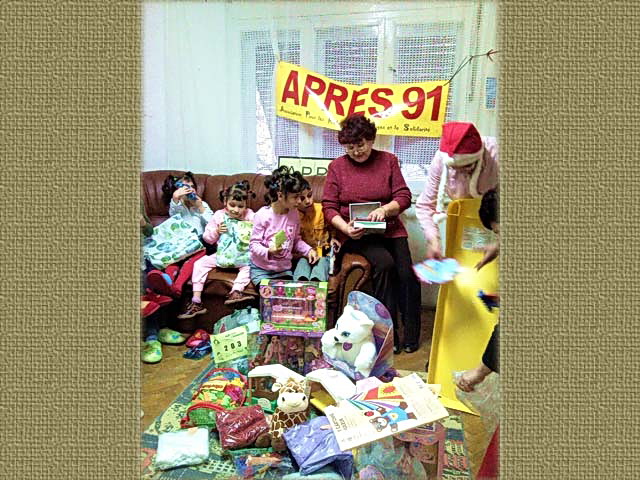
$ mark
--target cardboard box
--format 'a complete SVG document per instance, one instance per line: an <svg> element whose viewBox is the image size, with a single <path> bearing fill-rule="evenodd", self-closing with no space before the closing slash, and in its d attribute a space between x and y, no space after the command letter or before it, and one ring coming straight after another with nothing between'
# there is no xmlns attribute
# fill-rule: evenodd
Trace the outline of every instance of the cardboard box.
<svg viewBox="0 0 640 480"><path fill-rule="evenodd" d="M374 210L381 207L381 202L369 202L367 203L353 203L349 205L350 220L354 221L354 227L359 228L365 228L365 234L383 234L386 230L386 222L384 221L376 222L367 220L368 215Z"/></svg>
<svg viewBox="0 0 640 480"><path fill-rule="evenodd" d="M328 286L327 282L296 282L292 280L273 280L263 279L260 284L260 306L262 317L262 334L274 334L321 337L326 328L326 302Z"/></svg>

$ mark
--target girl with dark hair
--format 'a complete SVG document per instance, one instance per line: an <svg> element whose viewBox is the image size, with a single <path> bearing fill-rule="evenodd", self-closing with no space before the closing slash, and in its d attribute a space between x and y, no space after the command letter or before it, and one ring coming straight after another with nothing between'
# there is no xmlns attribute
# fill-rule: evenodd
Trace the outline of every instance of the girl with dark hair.
<svg viewBox="0 0 640 480"><path fill-rule="evenodd" d="M385 305L391 314L394 326L394 353L400 353L401 349L410 354L419 348L420 326L420 286L413 272L407 232L399 216L411 203L411 193L402 175L397 157L390 153L373 149L376 132L376 126L362 115L355 114L345 118L337 139L344 147L346 154L333 160L329 165L322 202L325 220L338 231L337 238L344 243L340 252L356 252L365 256L373 268L373 295ZM364 229L355 227L350 219L349 204L380 201L381 205L367 216L369 221L386 221L386 230L383 235L365 235ZM404 329L404 340L400 340L398 333L398 313L401 313Z"/></svg>
<svg viewBox="0 0 640 480"><path fill-rule="evenodd" d="M306 257L310 264L315 264L318 260L317 252L301 239L299 217L296 207L300 193L304 190L306 183L300 172L292 171L287 167L282 166L274 170L271 175L267 176L264 183L267 189L265 200L268 205L263 207L256 212L254 219L254 226L250 242L250 276L253 283L257 286L263 278L292 278L292 259L294 254Z"/></svg>
<svg viewBox="0 0 640 480"><path fill-rule="evenodd" d="M224 205L223 209L216 211L204 230L203 239L211 245L218 245L218 252L211 255L204 256L195 262L192 276L193 296L185 311L177 317L184 319L207 313L207 309L202 305L201 297L205 282L209 273L213 268L220 267L228 268L232 266L240 269L224 304L228 305L252 299L252 297L243 293L245 287L249 284L248 243L251 225L247 223L253 221L254 213L247 205L249 198L255 198L255 193L251 192L249 182L245 180L232 185L220 191L220 198ZM220 255L225 257L221 262Z"/></svg>
<svg viewBox="0 0 640 480"><path fill-rule="evenodd" d="M205 227L213 216L213 212L207 203L200 198L196 192L197 185L193 173L187 172L179 176L168 175L162 187L164 200L169 207L169 217L178 215L192 226L199 236L203 234ZM180 297L184 285L191 275L195 261L204 255L204 252L199 252L186 260L181 266L177 264L168 266L163 272L156 269L150 271L147 275L147 282L150 288L160 294L175 297Z"/></svg>

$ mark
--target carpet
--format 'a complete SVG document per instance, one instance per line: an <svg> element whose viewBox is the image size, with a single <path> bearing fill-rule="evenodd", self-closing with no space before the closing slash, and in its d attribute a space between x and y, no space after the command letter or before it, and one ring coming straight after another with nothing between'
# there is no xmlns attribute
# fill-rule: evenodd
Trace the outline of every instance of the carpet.
<svg viewBox="0 0 640 480"><path fill-rule="evenodd" d="M142 434L141 445L141 478L145 480L209 480L213 479L228 480L238 480L243 478L237 474L233 461L225 455L217 440L215 434L211 436L209 460L205 464L162 471L155 468L154 462L159 434L166 432L175 431L180 428L180 420L185 414L193 394L207 374L214 368L216 364L210 363L173 402ZM449 480L459 480L471 478L467 453L464 442L464 436L463 425L460 417L453 413L442 422L446 429L445 454L445 464L443 470L443 478ZM280 474L274 478L283 478Z"/></svg>
<svg viewBox="0 0 640 480"><path fill-rule="evenodd" d="M450 416L441 421L446 430L445 451L445 455L442 479L453 480L471 479L470 464L468 457L467 450L465 446L463 424L460 416L450 413Z"/></svg>

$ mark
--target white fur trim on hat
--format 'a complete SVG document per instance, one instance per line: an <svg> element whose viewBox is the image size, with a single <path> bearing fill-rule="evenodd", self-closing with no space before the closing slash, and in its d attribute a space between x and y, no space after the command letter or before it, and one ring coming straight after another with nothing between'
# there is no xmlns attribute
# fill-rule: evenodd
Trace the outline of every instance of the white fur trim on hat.
<svg viewBox="0 0 640 480"><path fill-rule="evenodd" d="M456 166L460 167L464 166L469 165L481 159L483 155L484 149L484 145L481 149L474 153L460 154L455 153L451 156L444 152L440 152L442 155L443 160L443 164L447 166Z"/></svg>
<svg viewBox="0 0 640 480"><path fill-rule="evenodd" d="M436 212L433 216L434 223L438 223L447 217L444 211L444 200L445 190L448 178L448 171L449 167L458 166L465 166L477 162L469 182L469 191L472 197L476 198L480 197L477 187L478 179L484 163L484 143L482 147L478 152L467 154L456 154L452 157L438 149L434 157L434 161L440 156L442 160L442 171L438 191L436 205Z"/></svg>

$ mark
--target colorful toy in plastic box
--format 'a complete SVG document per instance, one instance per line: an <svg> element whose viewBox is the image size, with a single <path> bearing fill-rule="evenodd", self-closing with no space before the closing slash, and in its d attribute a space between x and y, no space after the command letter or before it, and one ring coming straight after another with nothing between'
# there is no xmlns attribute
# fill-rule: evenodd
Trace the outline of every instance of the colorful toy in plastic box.
<svg viewBox="0 0 640 480"><path fill-rule="evenodd" d="M321 337L326 328L326 313L327 282L296 282L288 280L273 280L263 279L260 284L262 324L261 334L276 334Z"/></svg>

